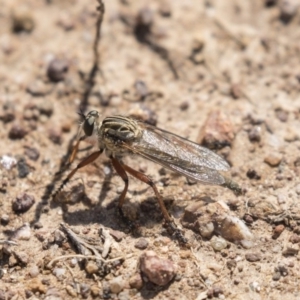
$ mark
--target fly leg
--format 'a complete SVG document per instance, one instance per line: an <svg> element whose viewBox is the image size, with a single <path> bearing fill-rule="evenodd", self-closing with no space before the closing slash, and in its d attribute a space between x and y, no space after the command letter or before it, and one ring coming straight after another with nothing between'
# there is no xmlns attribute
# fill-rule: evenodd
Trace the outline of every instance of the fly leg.
<svg viewBox="0 0 300 300"><path fill-rule="evenodd" d="M136 226L125 216L123 212L122 207L125 201L125 199L128 189L129 181L128 176L122 164L116 159L112 157L111 156L111 160L114 168L118 174L122 179L123 180L125 185L123 190L119 198L118 209L120 215L124 222L129 226L130 230L134 230Z"/></svg>
<svg viewBox="0 0 300 300"><path fill-rule="evenodd" d="M128 177L126 173L127 172L136 178L149 185L153 190L155 194L164 217L168 228L172 235L174 235L177 240L183 244L187 244L187 241L183 234L177 227L170 216L164 204L162 197L158 191L156 186L151 178L144 174L135 170L128 166L124 164L122 164L118 161L112 158L115 169L116 167L114 163L118 162L117 163L117 168L123 172L126 176L123 175L123 178L117 169L116 170L118 173L123 179L125 183L125 187L120 197L119 204L119 210L122 207L128 187Z"/></svg>
<svg viewBox="0 0 300 300"><path fill-rule="evenodd" d="M69 181L74 175L78 170L89 164L93 162L100 156L103 151L103 149L101 149L98 151L93 153L84 159L79 163L75 169L73 169L63 181L53 196L53 198L57 198L56 197L60 192L63 188Z"/></svg>

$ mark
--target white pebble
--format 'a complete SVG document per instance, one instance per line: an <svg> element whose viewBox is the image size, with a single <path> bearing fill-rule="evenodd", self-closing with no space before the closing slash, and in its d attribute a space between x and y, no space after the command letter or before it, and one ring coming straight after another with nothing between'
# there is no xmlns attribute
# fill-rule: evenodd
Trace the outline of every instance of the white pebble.
<svg viewBox="0 0 300 300"><path fill-rule="evenodd" d="M9 170L14 167L17 163L16 159L13 157L11 157L7 155L3 155L0 162L5 169Z"/></svg>

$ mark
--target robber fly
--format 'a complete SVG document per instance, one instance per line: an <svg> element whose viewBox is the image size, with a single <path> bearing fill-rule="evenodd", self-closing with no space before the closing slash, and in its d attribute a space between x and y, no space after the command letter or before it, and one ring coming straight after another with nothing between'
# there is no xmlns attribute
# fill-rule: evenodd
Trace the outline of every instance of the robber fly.
<svg viewBox="0 0 300 300"><path fill-rule="evenodd" d="M122 162L122 157L126 155L139 155L147 159L157 163L166 168L190 178L207 184L226 185L227 179L220 174L219 171L227 171L230 167L225 160L210 150L177 135L166 131L129 117L119 116L119 115L107 117L101 122L99 113L93 110L86 115L79 128L77 140L68 163L72 163L76 156L80 142L84 140L98 144L98 150L81 161L73 171L71 171L60 187L58 193L79 169L91 163L97 159L103 151L111 159L113 166L118 174L123 180L125 185L119 199L118 209L123 216L122 209L128 188L128 174L129 174L147 184L153 189L164 217L166 221L177 234L178 232L164 204L162 197L152 179L146 175L133 169Z"/></svg>

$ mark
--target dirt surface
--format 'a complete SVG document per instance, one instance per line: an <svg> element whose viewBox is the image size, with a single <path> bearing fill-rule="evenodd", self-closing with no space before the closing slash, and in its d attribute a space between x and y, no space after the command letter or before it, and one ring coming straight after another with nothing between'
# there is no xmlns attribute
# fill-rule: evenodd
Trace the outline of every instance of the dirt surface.
<svg viewBox="0 0 300 300"><path fill-rule="evenodd" d="M99 46L99 67L93 74L95 26L99 14L96 1L21 1L1 0L0 5L0 159L1 254L0 267L0 299L207 299L300 299L300 271L299 258L300 226L299 139L300 117L300 16L297 0L273 1L192 1L106 1ZM80 118L77 113L80 109L85 113L96 108L104 117L116 114L131 115L186 138L212 147L231 164L231 170L226 174L244 189L245 194L237 196L228 188L196 184L140 157L128 157L123 160L130 166L151 176L166 201L167 207L189 242L189 247L184 247L165 230L162 216L151 188L131 177L124 211L141 225L132 233L116 212L117 201L123 189L123 182L113 169L108 158L103 155L96 162L80 170L54 201L50 195L56 190L68 173L64 168L73 145ZM153 279L138 263L151 257L151 249L169 266L168 277ZM80 257L60 258L65 255L77 255L81 252L72 241L70 230L74 233L91 256L108 251L107 257L86 259ZM94 150L83 144L72 167ZM213 232L208 232L205 223L215 226ZM92 238L97 249L86 246Z"/></svg>

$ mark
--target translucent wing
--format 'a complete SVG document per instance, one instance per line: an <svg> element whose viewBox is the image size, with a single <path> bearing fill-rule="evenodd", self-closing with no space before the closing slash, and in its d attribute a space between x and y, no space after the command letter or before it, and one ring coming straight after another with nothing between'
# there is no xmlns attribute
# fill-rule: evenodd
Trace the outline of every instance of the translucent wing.
<svg viewBox="0 0 300 300"><path fill-rule="evenodd" d="M141 123L140 126L144 129L142 136L138 142L132 144L130 148L133 152L159 164L171 170L179 173L183 175L202 182L212 184L224 184L225 180L223 176L217 171L225 171L229 169L228 163L222 158L210 150L188 140L164 130Z"/></svg>

